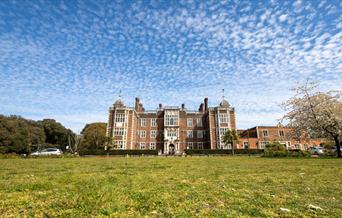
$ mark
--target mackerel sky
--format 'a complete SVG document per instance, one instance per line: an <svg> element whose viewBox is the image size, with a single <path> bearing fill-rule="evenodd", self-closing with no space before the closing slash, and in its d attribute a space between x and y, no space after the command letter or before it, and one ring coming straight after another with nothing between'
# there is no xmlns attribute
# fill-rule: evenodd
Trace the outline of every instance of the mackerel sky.
<svg viewBox="0 0 342 218"><path fill-rule="evenodd" d="M257 125L274 125L283 113L279 104L294 94L289 89L297 84L302 84L308 78L318 81L320 90L341 90L342 77L342 0L317 1L175 1L112 1L77 1L73 0L63 1L54 0L48 1L20 0L16 1L0 0L0 113L6 115L15 114L32 119L53 118L75 131L81 130L86 123L107 120L107 111L122 90L122 99L126 105L133 106L135 97L139 96L147 110L155 110L160 102L166 105L180 105L185 102L187 109L197 110L204 97L209 97L209 106L216 106L221 99L221 90L225 89L225 97L236 110L238 128L245 128Z"/></svg>

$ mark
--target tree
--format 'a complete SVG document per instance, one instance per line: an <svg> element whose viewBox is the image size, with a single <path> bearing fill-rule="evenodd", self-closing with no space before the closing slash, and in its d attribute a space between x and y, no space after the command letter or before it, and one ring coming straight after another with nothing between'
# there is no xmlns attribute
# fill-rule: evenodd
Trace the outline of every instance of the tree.
<svg viewBox="0 0 342 218"><path fill-rule="evenodd" d="M224 144L227 146L230 144L232 147L232 153L234 156L234 143L238 141L238 137L237 133L235 129L228 129L225 133L223 139Z"/></svg>
<svg viewBox="0 0 342 218"><path fill-rule="evenodd" d="M297 94L283 104L283 109L287 112L283 119L289 121L289 126L302 134L307 134L312 137L326 137L334 140L337 148L337 156L341 159L341 149L342 127L342 104L341 99L342 93L334 91L324 92L316 91L317 87L317 84L312 82L308 82L304 85L293 89Z"/></svg>
<svg viewBox="0 0 342 218"><path fill-rule="evenodd" d="M44 130L46 137L46 143L51 144L62 149L63 151L65 148L65 146L69 144L69 136L74 134L71 130L64 127L61 123L57 122L53 119L43 119L42 121L38 121L38 122L42 127Z"/></svg>
<svg viewBox="0 0 342 218"><path fill-rule="evenodd" d="M48 144L52 144L53 146L58 147L64 150L66 145L68 145L69 139L68 141L69 136L73 136L74 134L71 130L66 128L61 124L52 119L45 119L41 121L35 121L26 119L19 116L6 116L0 115L0 153L30 153L34 150L39 150L43 148Z"/></svg>
<svg viewBox="0 0 342 218"><path fill-rule="evenodd" d="M72 154L73 153L77 153L79 150L79 148L83 138L82 135L78 134L69 134L68 138L68 142L69 148Z"/></svg>
<svg viewBox="0 0 342 218"><path fill-rule="evenodd" d="M101 123L100 122L96 123L86 124L86 125L81 132L82 136L83 134L83 139L81 143L81 147L83 148L92 149L98 149L103 148L108 141L108 137L106 135L106 130L107 126L106 123Z"/></svg>
<svg viewBox="0 0 342 218"><path fill-rule="evenodd" d="M36 122L31 120L27 120L19 116L11 116L7 117L0 114L0 153L29 153L43 144L45 140L45 135L43 129Z"/></svg>

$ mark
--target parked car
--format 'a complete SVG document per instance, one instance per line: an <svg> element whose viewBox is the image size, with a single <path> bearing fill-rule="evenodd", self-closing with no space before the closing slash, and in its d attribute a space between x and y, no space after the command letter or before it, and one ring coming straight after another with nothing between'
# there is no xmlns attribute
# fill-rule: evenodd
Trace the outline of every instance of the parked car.
<svg viewBox="0 0 342 218"><path fill-rule="evenodd" d="M320 155L324 154L324 149L325 148L321 147L313 146L315 147L311 147L307 150L312 154L316 155Z"/></svg>
<svg viewBox="0 0 342 218"><path fill-rule="evenodd" d="M36 151L30 154L30 155L35 156L41 156L56 155L62 155L63 153L60 149L56 148L46 148L48 149L44 149L40 151Z"/></svg>

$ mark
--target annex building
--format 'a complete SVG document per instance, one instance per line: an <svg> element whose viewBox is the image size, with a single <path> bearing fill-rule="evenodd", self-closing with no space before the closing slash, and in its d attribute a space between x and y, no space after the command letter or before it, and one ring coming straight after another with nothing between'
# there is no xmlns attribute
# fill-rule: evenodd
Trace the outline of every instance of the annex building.
<svg viewBox="0 0 342 218"><path fill-rule="evenodd" d="M231 145L224 145L223 140L223 136L227 130L236 128L235 115L235 111L224 97L218 106L214 107L208 107L208 97L200 105L198 110L188 110L183 103L181 106L163 106L161 103L156 110L150 111L145 110L139 98L135 98L135 102L134 107L126 106L120 98L109 108L109 112L107 130L107 136L113 139L113 141L118 149L156 149L163 154L174 154L181 153L186 149L231 149Z"/></svg>
<svg viewBox="0 0 342 218"><path fill-rule="evenodd" d="M239 142L236 146L236 148L243 149L264 149L266 145L271 143L275 141L278 142L286 147L286 149L296 149L305 150L309 147L314 146L319 146L326 141L326 139L320 138L311 138L307 135L296 136L296 135L292 128L288 127L279 124L276 126L257 126L244 130L238 130Z"/></svg>

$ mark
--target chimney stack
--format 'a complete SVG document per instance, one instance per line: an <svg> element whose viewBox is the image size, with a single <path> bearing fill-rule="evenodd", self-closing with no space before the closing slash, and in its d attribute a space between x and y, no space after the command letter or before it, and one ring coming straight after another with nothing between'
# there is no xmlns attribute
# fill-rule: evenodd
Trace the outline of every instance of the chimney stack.
<svg viewBox="0 0 342 218"><path fill-rule="evenodd" d="M143 104L141 103L139 103L139 111L143 111L144 107L143 109Z"/></svg>
<svg viewBox="0 0 342 218"><path fill-rule="evenodd" d="M207 96L204 100L204 111L207 112L208 110L208 100Z"/></svg>
<svg viewBox="0 0 342 218"><path fill-rule="evenodd" d="M203 103L201 103L199 108L199 112L203 112Z"/></svg>
<svg viewBox="0 0 342 218"><path fill-rule="evenodd" d="M183 103L181 106L183 111L185 108L185 104Z"/></svg>
<svg viewBox="0 0 342 218"><path fill-rule="evenodd" d="M136 97L135 100L135 110L138 111L139 109L139 105L140 101L138 97Z"/></svg>
<svg viewBox="0 0 342 218"><path fill-rule="evenodd" d="M159 107L159 109L162 109L162 104L160 102Z"/></svg>

